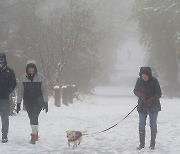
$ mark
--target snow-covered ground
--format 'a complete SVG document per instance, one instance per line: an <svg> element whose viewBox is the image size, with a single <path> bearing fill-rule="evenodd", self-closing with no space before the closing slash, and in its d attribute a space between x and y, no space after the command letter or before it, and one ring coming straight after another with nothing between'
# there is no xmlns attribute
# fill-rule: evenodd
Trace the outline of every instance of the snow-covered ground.
<svg viewBox="0 0 180 154"><path fill-rule="evenodd" d="M180 103L180 99L169 99L161 98L162 110L159 114L158 121L158 131L156 149L152 151L148 148L149 144L150 136L149 123L146 128L147 132L146 137L146 148L140 151L135 150L139 143L138 134L138 114L135 110L127 119L117 126L106 132L95 135L84 136L81 144L77 149L73 150L67 146L67 140L65 131L70 129L83 131L87 130L90 134L107 128L119 121L130 111L136 106L137 101L136 97L132 95L132 88L124 88L102 87L100 88L96 88L95 95L91 96L86 96L83 101L72 104L67 107L63 105L58 108L53 105L53 99L50 100L49 112L47 114L42 112L40 116L40 126L39 130L40 138L36 145L29 144L30 135L31 131L27 115L25 111L21 111L18 115L10 117L10 123L9 142L5 144L0 143L0 154L137 154L147 154L151 153L156 154L180 154L180 114L179 116Z"/></svg>

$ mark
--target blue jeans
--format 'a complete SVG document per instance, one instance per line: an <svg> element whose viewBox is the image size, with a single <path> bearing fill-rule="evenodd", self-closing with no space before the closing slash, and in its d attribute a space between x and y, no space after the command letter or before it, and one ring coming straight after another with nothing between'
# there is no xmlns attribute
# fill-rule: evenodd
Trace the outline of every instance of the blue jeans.
<svg viewBox="0 0 180 154"><path fill-rule="evenodd" d="M145 132L145 128L146 124L147 115L149 115L150 123L151 133L157 133L157 120L158 112L151 112L147 111L147 113L140 113L139 111L139 132Z"/></svg>
<svg viewBox="0 0 180 154"><path fill-rule="evenodd" d="M8 99L4 99L0 100L0 113L2 124L2 133L6 135L7 133L8 135L9 125L9 113L10 103Z"/></svg>

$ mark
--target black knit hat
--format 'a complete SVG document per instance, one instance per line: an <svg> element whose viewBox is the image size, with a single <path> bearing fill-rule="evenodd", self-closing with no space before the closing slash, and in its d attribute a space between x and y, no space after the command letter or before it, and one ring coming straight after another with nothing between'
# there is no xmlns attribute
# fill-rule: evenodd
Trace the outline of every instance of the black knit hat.
<svg viewBox="0 0 180 154"><path fill-rule="evenodd" d="M140 70L139 75L141 78L142 74L146 74L147 76L152 77L152 72L150 67L141 67Z"/></svg>

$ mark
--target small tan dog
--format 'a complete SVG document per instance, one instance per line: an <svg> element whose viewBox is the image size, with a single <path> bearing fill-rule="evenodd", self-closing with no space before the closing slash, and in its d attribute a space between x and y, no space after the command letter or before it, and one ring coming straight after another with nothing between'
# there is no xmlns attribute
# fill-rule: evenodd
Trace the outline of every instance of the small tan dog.
<svg viewBox="0 0 180 154"><path fill-rule="evenodd" d="M70 148L70 143L71 143L75 144L73 146L73 150L76 146L77 148L77 145L80 145L82 138L83 135L82 132L79 131L69 130L67 132L66 130L68 141L68 145Z"/></svg>

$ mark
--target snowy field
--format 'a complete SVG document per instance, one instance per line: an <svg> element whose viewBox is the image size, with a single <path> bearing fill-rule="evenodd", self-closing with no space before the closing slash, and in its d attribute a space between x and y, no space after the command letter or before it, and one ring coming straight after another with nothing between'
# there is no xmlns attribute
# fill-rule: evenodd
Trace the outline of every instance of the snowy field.
<svg viewBox="0 0 180 154"><path fill-rule="evenodd" d="M70 129L83 131L87 130L89 134L100 131L109 127L122 119L130 111L136 106L137 101L136 97L132 93L133 88L112 88L102 87L96 89L95 95L91 96L86 96L83 101L70 104L69 107L62 105L62 107L58 108L53 105L53 99L50 100L49 111L46 115L43 111L40 116L40 126L39 130L40 138L36 145L29 144L31 130L29 125L29 121L26 112L22 111L16 116L10 117L10 123L9 142L5 144L0 143L0 154L152 154L180 154L180 117L179 113L180 107L180 99L169 99L161 98L162 110L159 114L158 121L158 131L156 149L152 151L148 148L149 146L150 134L149 123L147 123L146 130L147 130L146 137L146 148L140 151L135 150L139 143L138 134L138 114L135 110L127 119L117 126L110 130L101 134L84 136L81 144L77 149L73 150L67 146L67 140L65 131Z"/></svg>

